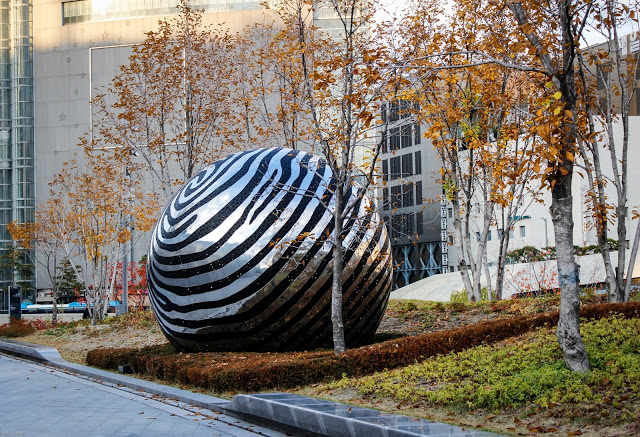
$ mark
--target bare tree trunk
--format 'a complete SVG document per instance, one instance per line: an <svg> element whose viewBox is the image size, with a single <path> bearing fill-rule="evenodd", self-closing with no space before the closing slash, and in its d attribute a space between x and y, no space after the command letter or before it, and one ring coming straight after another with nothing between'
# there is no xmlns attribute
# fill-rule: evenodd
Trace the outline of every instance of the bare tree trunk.
<svg viewBox="0 0 640 437"><path fill-rule="evenodd" d="M498 260L496 281L495 294L496 300L500 300L503 298L504 280L506 261L506 256L509 245L509 227L511 223L510 218L505 225L504 218L504 213L503 211L502 224L502 235L500 235L500 242ZM509 214L511 217L511 209L509 209Z"/></svg>
<svg viewBox="0 0 640 437"><path fill-rule="evenodd" d="M464 239L459 211L459 207L457 203L457 199L453 199L454 217L454 221L455 243L458 254L458 267L463 281L468 301L473 302L474 300L473 287L469 276L468 265L465 259L465 252L464 250L465 246Z"/></svg>
<svg viewBox="0 0 640 437"><path fill-rule="evenodd" d="M493 299L493 294L491 278L489 268L487 250L485 246L485 252L483 256L485 273L487 285L487 297L488 301L492 301Z"/></svg>
<svg viewBox="0 0 640 437"><path fill-rule="evenodd" d="M505 263L506 259L504 253L502 253L502 247L501 252L498 259L497 274L496 278L495 297L496 300L501 300L503 296L504 281ZM501 240L501 246L503 244Z"/></svg>
<svg viewBox="0 0 640 437"><path fill-rule="evenodd" d="M343 183L337 182L335 197L336 196L334 216L334 221L335 225L333 243L333 278L331 302L331 316L333 332L334 353L338 355L346 350L342 309L342 293L344 262L344 251L342 245L342 238L343 224L342 213L344 209L344 204Z"/></svg>
<svg viewBox="0 0 640 437"><path fill-rule="evenodd" d="M572 370L582 372L589 370L589 363L585 348L580 335L580 304L579 267L575 260L575 256L573 244L573 226L571 186L572 176L570 172L566 177L557 179L552 192L552 199L551 214L556 238L557 258L557 265L561 294L560 312L557 330L558 341L563 354L566 365Z"/></svg>
<svg viewBox="0 0 640 437"><path fill-rule="evenodd" d="M53 304L52 319L52 323L54 326L57 322L57 293L58 292L54 291L52 293Z"/></svg>

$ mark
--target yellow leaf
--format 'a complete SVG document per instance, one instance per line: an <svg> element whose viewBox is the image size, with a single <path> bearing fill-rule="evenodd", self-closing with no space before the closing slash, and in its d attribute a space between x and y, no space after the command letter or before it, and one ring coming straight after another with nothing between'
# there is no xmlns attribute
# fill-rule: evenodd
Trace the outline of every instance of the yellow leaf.
<svg viewBox="0 0 640 437"><path fill-rule="evenodd" d="M557 91L559 92L554 93L553 97L557 100L561 98L562 96L561 92Z"/></svg>
<svg viewBox="0 0 640 437"><path fill-rule="evenodd" d="M553 112L555 114L553 115L558 115L560 113L561 109L562 108L558 107L556 108L555 108Z"/></svg>

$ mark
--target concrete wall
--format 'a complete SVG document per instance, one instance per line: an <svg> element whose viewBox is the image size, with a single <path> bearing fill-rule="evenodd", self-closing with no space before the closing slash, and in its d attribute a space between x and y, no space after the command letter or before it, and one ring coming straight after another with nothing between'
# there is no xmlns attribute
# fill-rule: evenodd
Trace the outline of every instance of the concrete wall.
<svg viewBox="0 0 640 437"><path fill-rule="evenodd" d="M90 101L96 90L108 84L119 72L120 65L127 63L132 45L144 41L145 32L158 29L158 22L163 16L156 16L97 22L85 22L62 25L62 0L34 0L33 19L35 102L36 197L37 205L47 201L49 194L49 185L54 175L62 170L64 162L74 158L74 153L81 151L77 145L81 136L90 133L92 112ZM267 18L274 19L273 11L249 10L234 12L205 12L203 20L204 25L223 23L232 32L240 31L247 25ZM132 259L137 261L147 251L148 237L142 239L133 250ZM38 287L47 287L46 280L38 274Z"/></svg>

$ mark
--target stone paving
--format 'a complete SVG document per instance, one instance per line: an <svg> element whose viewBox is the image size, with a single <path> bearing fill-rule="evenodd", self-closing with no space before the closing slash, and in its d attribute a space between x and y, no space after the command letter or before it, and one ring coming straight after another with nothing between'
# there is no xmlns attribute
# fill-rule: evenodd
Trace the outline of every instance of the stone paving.
<svg viewBox="0 0 640 437"><path fill-rule="evenodd" d="M0 354L0 435L49 436L79 437L92 436L224 436L247 437L260 435L265 436L284 436L284 434L228 416L178 401L109 383L99 382L71 373L6 355Z"/></svg>

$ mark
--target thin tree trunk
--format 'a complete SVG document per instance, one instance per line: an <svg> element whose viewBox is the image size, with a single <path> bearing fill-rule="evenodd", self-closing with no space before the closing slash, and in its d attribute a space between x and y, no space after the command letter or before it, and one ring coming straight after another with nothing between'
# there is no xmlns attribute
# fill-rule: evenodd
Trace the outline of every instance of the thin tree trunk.
<svg viewBox="0 0 640 437"><path fill-rule="evenodd" d="M338 355L346 350L342 309L342 293L344 262L344 253L342 245L342 238L343 224L342 213L344 209L344 201L343 186L338 180L335 195L336 196L334 216L334 221L335 225L334 229L333 254L333 278L331 302L331 316L333 332L334 353Z"/></svg>
<svg viewBox="0 0 640 437"><path fill-rule="evenodd" d="M458 268L462 278L468 301L473 302L474 300L473 287L469 276L468 265L465 259L464 240L461 221L456 199L453 200L454 216L454 221L455 243L458 254Z"/></svg>
<svg viewBox="0 0 640 437"><path fill-rule="evenodd" d="M487 285L487 297L488 301L492 301L493 299L493 293L492 286L491 277L489 269L488 260L487 250L485 246L485 252L483 256L484 262L484 267Z"/></svg>
<svg viewBox="0 0 640 437"><path fill-rule="evenodd" d="M57 322L57 292L53 291L55 292L52 292L53 305L52 318L52 323L54 326Z"/></svg>

